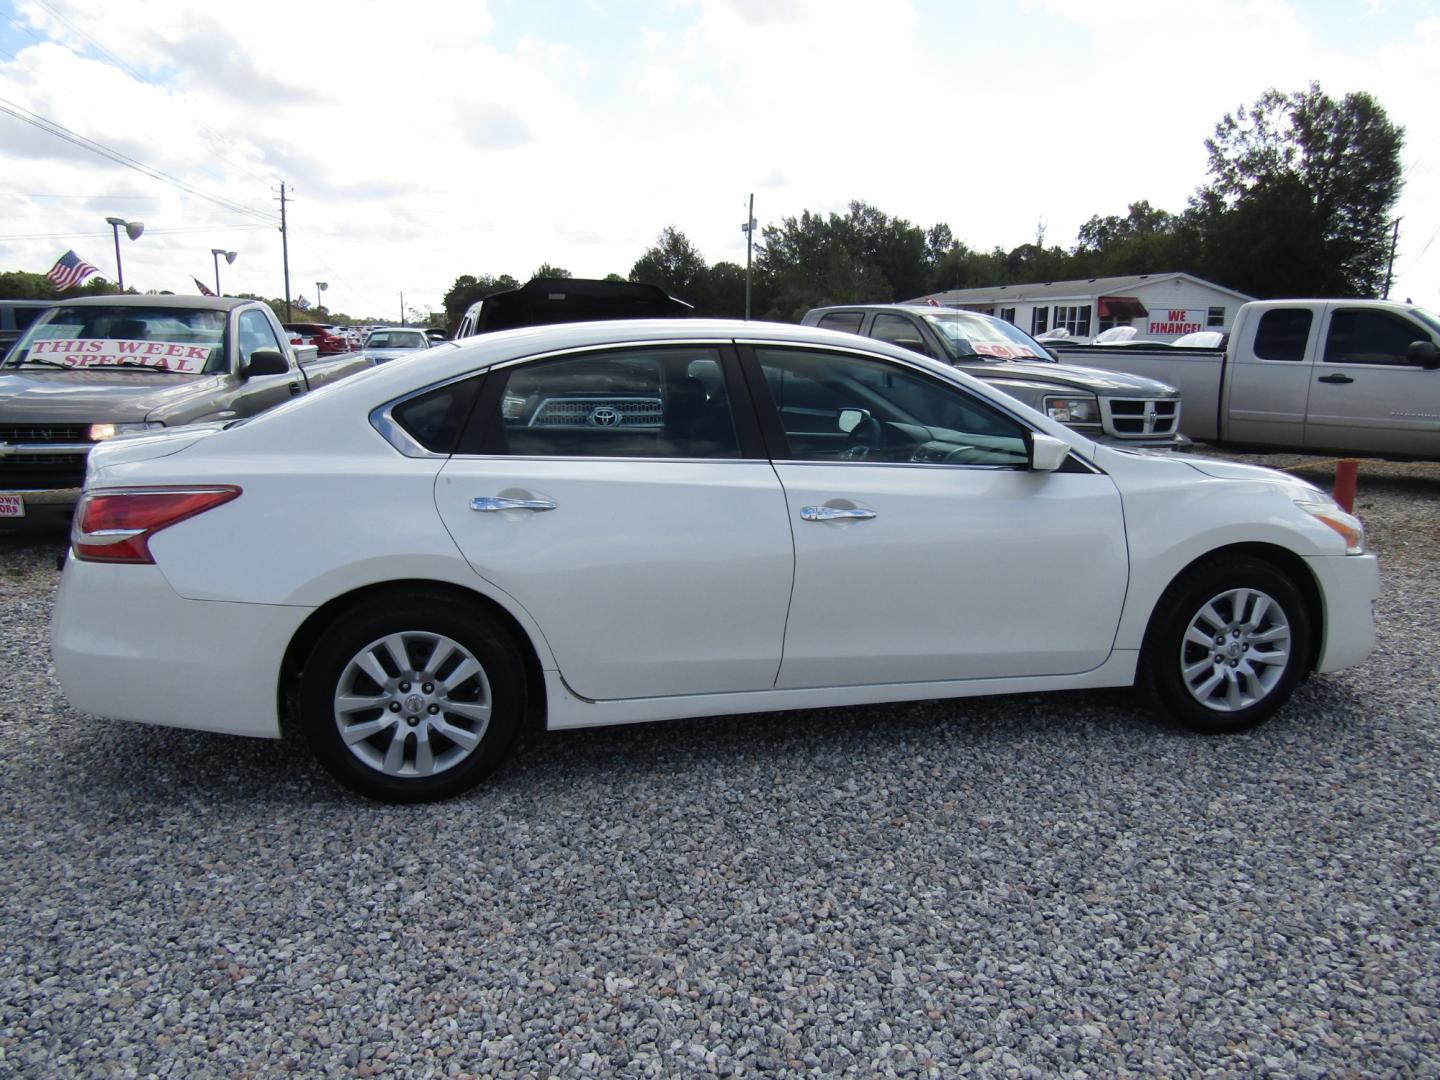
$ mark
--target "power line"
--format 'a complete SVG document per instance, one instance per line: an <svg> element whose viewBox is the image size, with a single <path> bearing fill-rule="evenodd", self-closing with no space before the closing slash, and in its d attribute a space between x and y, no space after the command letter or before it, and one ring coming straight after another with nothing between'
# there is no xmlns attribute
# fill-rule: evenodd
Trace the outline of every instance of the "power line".
<svg viewBox="0 0 1440 1080"><path fill-rule="evenodd" d="M0 98L0 111L67 142L193 195L216 204L231 212L248 216L273 225L276 220L265 213L226 198L207 192L172 175L154 168L96 141L88 138L4 98Z"/></svg>
<svg viewBox="0 0 1440 1080"><path fill-rule="evenodd" d="M169 93L167 89L153 82L119 56L109 50L61 15L49 4L41 0L35 0L36 4L85 42L97 53L125 71L138 82ZM202 132L209 136L215 144L222 145L225 141L219 133L207 126L186 108L185 111L191 122ZM213 155L239 172L262 182L268 182L268 178L262 177L212 149ZM190 163L197 166L201 171L218 180L224 179L203 163L190 158Z"/></svg>
<svg viewBox="0 0 1440 1080"><path fill-rule="evenodd" d="M146 228L145 236L175 234L208 233L216 231L268 231L272 226L257 225L215 225L160 228ZM103 232L59 232L39 234L20 234L0 237L0 241L94 238L108 238L111 234Z"/></svg>
<svg viewBox="0 0 1440 1080"><path fill-rule="evenodd" d="M67 195L47 193L0 192L0 198L43 198L68 199L140 200L153 201L159 201L160 196L119 195L113 194Z"/></svg>

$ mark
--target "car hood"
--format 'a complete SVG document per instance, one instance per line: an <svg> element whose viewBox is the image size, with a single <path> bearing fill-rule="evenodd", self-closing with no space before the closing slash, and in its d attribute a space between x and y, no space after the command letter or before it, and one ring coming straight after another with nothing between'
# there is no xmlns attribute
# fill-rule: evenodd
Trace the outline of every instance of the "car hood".
<svg viewBox="0 0 1440 1080"><path fill-rule="evenodd" d="M1176 389L1156 380L1129 374L1074 365L1035 361L964 361L957 362L956 367L973 372L984 371L983 377L990 381L998 379L1037 380L1050 385L1058 383L1107 395L1130 394L1165 398L1181 396Z"/></svg>
<svg viewBox="0 0 1440 1080"><path fill-rule="evenodd" d="M389 361L417 354L426 351L426 348L371 348L364 350L364 356L373 361Z"/></svg>
<svg viewBox="0 0 1440 1080"><path fill-rule="evenodd" d="M142 421L159 406L218 389L222 376L185 376L145 373L120 369L63 371L35 368L23 368L0 371L0 409L7 422L47 422Z"/></svg>
<svg viewBox="0 0 1440 1080"><path fill-rule="evenodd" d="M1204 475L1221 479L1263 480L1315 488L1310 482L1275 469L1263 466L1222 460L1193 455L1172 453L1167 456L1185 463Z"/></svg>

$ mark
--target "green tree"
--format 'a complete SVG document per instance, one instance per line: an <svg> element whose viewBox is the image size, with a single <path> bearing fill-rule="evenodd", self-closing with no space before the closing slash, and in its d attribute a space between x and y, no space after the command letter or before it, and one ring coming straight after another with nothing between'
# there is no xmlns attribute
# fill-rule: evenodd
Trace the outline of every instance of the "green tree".
<svg viewBox="0 0 1440 1080"><path fill-rule="evenodd" d="M1400 154L1405 134L1371 95L1357 91L1337 101L1312 83L1307 90L1286 94L1271 88L1252 105L1225 116L1207 141L1210 180L1196 192L1189 215L1200 236L1206 275L1258 296L1308 295L1375 296L1383 287L1390 242L1390 216L1403 184Z"/></svg>
<svg viewBox="0 0 1440 1080"><path fill-rule="evenodd" d="M708 268L704 259L681 231L672 226L667 226L661 232L655 245L647 249L630 269L629 281L656 285L675 296L693 303L705 293Z"/></svg>
<svg viewBox="0 0 1440 1080"><path fill-rule="evenodd" d="M52 283L42 274L18 271L0 273L0 299L39 299L50 300L56 298L59 294Z"/></svg>
<svg viewBox="0 0 1440 1080"><path fill-rule="evenodd" d="M532 274L532 278L572 278L573 274L568 270L552 265L547 262L540 265Z"/></svg>
<svg viewBox="0 0 1440 1080"><path fill-rule="evenodd" d="M844 216L832 213L828 217L808 212L765 227L756 254L756 302L753 310L768 318L797 322L809 308L833 303L882 302L912 298L926 292L934 277L935 250L944 248L949 229L926 231L902 219L892 218L865 202L853 201Z"/></svg>
<svg viewBox="0 0 1440 1080"><path fill-rule="evenodd" d="M458 277L443 298L446 328L451 334L456 329L467 308L472 304L493 293L519 287L520 283L510 275L504 274L497 277L488 274L476 276L466 274Z"/></svg>

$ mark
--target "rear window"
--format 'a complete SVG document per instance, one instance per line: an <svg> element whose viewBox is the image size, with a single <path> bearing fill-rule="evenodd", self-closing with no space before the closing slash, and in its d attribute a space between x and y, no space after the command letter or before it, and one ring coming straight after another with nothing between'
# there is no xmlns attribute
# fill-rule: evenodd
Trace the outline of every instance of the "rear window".
<svg viewBox="0 0 1440 1080"><path fill-rule="evenodd" d="M144 367L187 375L225 370L226 313L217 310L118 306L58 306L46 310L5 359L6 366L33 365L69 368L85 368L119 366Z"/></svg>

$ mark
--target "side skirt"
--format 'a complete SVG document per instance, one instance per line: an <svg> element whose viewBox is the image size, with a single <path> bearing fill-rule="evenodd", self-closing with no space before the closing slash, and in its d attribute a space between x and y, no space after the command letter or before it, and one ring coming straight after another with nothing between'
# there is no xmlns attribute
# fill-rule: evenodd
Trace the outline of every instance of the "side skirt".
<svg viewBox="0 0 1440 1080"><path fill-rule="evenodd" d="M1138 650L1117 650L1100 666L1087 672L1064 676L1001 678L810 689L792 689L621 700L591 701L573 693L555 669L545 671L548 710L546 730L559 730L684 718L896 702L1124 686L1133 685L1138 659Z"/></svg>

